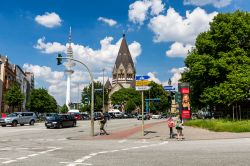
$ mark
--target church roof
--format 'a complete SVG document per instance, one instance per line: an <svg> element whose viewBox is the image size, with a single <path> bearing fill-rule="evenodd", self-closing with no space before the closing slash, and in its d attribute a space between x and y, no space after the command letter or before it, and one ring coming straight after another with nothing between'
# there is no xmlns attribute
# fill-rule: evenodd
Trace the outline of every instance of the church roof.
<svg viewBox="0 0 250 166"><path fill-rule="evenodd" d="M115 67L118 68L119 68L119 67L122 63L126 71L127 69L129 64L131 64L131 65L134 70L134 65L133 60L130 53L125 37L125 34L123 34L123 38L121 44L118 54L117 59L116 57Z"/></svg>
<svg viewBox="0 0 250 166"><path fill-rule="evenodd" d="M109 80L110 79L108 79L105 84L104 87L108 89L112 88L112 86Z"/></svg>

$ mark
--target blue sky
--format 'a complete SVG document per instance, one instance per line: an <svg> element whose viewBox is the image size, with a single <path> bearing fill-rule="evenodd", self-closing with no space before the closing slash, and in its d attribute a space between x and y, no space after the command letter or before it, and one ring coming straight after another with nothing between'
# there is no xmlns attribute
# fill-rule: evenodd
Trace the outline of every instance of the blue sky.
<svg viewBox="0 0 250 166"><path fill-rule="evenodd" d="M35 85L38 87L44 87L55 97L60 104L64 104L65 96L66 77L63 72L64 66L56 66L56 57L58 52L65 52L68 38L69 27L72 26L73 49L75 57L83 61L90 67L94 74L96 80L102 80L102 69L105 68L105 79L110 76L119 47L119 43L123 32L125 32L127 41L136 66L137 75L150 75L152 80L165 85L170 77L175 85L180 77L180 72L184 70L184 61L187 51L194 46L196 36L200 33L209 29L209 23L218 12L231 12L237 10L250 11L250 6L248 0L137 0L107 0L103 1L99 0L84 1L78 0L73 0L69 1L63 0L58 1L54 0L2 0L0 14L0 55L7 55L11 62L20 66L25 70L34 72L36 81ZM83 88L89 82L88 73L82 67L77 65L72 80L72 100L76 102L79 98L78 88Z"/></svg>

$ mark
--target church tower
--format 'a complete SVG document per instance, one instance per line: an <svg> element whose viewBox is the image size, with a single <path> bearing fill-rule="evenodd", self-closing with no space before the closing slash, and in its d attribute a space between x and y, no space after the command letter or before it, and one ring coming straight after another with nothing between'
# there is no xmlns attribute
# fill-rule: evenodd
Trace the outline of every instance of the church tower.
<svg viewBox="0 0 250 166"><path fill-rule="evenodd" d="M121 43L117 58L116 59L114 67L112 73L112 87L114 87L118 85L124 88L129 88L134 87L135 77L136 72L135 70L134 63L129 50L125 37L125 34L123 34L123 38Z"/></svg>

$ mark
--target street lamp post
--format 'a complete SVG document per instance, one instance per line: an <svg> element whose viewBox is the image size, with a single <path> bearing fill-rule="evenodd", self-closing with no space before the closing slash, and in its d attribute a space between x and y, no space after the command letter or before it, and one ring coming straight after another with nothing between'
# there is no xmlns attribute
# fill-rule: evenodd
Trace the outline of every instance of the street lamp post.
<svg viewBox="0 0 250 166"><path fill-rule="evenodd" d="M94 83L93 76L91 72L87 66L87 65L80 61L76 59L69 57L62 57L61 55L57 57L58 64L60 64L62 59L67 59L78 62L79 63L83 65L87 70L90 76L92 86L91 93L91 135L94 136Z"/></svg>
<svg viewBox="0 0 250 166"><path fill-rule="evenodd" d="M103 112L105 112L105 109L104 106L105 108L104 103L104 73L105 69L103 69Z"/></svg>

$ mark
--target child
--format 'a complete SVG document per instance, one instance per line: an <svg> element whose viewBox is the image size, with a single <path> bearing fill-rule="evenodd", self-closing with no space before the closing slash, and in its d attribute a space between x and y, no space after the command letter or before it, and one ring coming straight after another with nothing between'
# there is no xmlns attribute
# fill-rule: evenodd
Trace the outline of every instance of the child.
<svg viewBox="0 0 250 166"><path fill-rule="evenodd" d="M175 126L174 123L173 118L170 116L167 121L169 129L170 129L170 139L173 138L173 127Z"/></svg>

